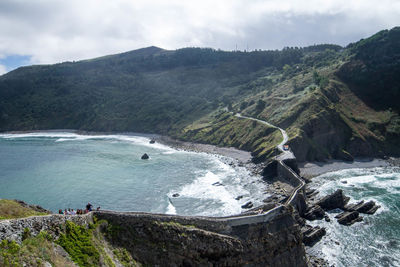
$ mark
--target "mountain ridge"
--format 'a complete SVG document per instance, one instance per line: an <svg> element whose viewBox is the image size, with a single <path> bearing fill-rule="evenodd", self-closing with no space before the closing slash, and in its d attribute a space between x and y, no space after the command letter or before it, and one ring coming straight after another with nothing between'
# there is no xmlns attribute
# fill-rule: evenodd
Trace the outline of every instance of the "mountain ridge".
<svg viewBox="0 0 400 267"><path fill-rule="evenodd" d="M400 131L399 106L396 102L399 94L400 54L398 50L400 27L395 27L344 47L328 44L311 46L303 48L292 47L274 51L230 52L206 48L186 48L175 50L165 50L154 46L82 61L23 67L0 76L0 131L68 128L93 131L129 131L165 134L180 139L224 146L233 146L251 151L258 160L265 160L273 154L276 141L275 133L258 129L258 133L252 132L256 125L246 125L246 131L241 130L242 125L228 114L225 109L269 121L288 131L290 145L299 161L322 160L336 158L349 160L358 156L400 155L400 149L397 145Z"/></svg>

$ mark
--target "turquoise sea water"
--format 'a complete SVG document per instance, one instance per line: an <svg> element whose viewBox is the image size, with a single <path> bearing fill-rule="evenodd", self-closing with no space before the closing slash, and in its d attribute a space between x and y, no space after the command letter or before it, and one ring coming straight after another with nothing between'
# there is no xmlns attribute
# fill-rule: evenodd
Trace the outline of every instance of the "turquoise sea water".
<svg viewBox="0 0 400 267"><path fill-rule="evenodd" d="M219 216L236 214L242 212L241 205L250 200L257 205L266 197L264 193L266 184L262 183L260 177L254 177L243 167L231 167L223 157L201 153L179 151L161 144L149 144L149 138L144 136L124 135L82 135L66 132L45 132L25 134L0 134L0 198L19 199L42 206L53 211L66 208L83 208L87 202L105 209L124 211L139 211L188 215L202 215ZM147 152L150 156L150 160L141 160L140 156ZM234 199L240 195L245 195L239 201ZM177 192L180 197L172 197Z"/></svg>
<svg viewBox="0 0 400 267"><path fill-rule="evenodd" d="M329 214L331 222L325 222L324 220L311 222L311 224L326 227L327 234L312 250L316 252L321 251L323 256L327 258L331 264L335 264L335 266L400 266L400 169L396 167L383 167L378 168L358 169L351 169L328 173L314 178L311 185L324 195L331 193L339 188L343 189L345 194L351 197L351 202L356 202L362 200L373 200L382 206L374 215L367 215L361 214L364 218L363 222L356 223L351 226L345 226L338 224L334 217L340 210L334 211Z"/></svg>

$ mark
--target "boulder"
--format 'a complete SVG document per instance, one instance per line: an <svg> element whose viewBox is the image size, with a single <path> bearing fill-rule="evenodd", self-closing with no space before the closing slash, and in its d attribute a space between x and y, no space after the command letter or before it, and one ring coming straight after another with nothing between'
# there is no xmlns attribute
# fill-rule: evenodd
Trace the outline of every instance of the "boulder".
<svg viewBox="0 0 400 267"><path fill-rule="evenodd" d="M244 209L249 209L253 207L253 203L250 201L245 204L240 207Z"/></svg>
<svg viewBox="0 0 400 267"><path fill-rule="evenodd" d="M359 216L359 212L355 211L347 211L335 216L335 217L340 224L348 226L354 224L355 222L359 222L363 220L363 217Z"/></svg>
<svg viewBox="0 0 400 267"><path fill-rule="evenodd" d="M150 144L154 144L155 142L154 138L153 140L152 138L149 142Z"/></svg>
<svg viewBox="0 0 400 267"><path fill-rule="evenodd" d="M319 205L323 210L327 211L338 208L343 209L350 199L349 197L346 197L341 189L338 189L333 193L324 197L315 204Z"/></svg>
<svg viewBox="0 0 400 267"><path fill-rule="evenodd" d="M174 197L179 197L180 196L179 193L175 193L171 196Z"/></svg>
<svg viewBox="0 0 400 267"><path fill-rule="evenodd" d="M144 159L149 159L149 157L147 153L146 153L142 155L141 159L146 160Z"/></svg>
<svg viewBox="0 0 400 267"><path fill-rule="evenodd" d="M302 229L303 239L303 243L308 246L312 246L313 245L321 239L326 233L326 232L325 228L317 226L316 227L312 227L308 225Z"/></svg>
<svg viewBox="0 0 400 267"><path fill-rule="evenodd" d="M313 220L320 219L324 218L325 212L319 205L315 205L310 207L309 207L303 217L308 220Z"/></svg>
<svg viewBox="0 0 400 267"><path fill-rule="evenodd" d="M238 195L235 199L235 200L239 200L243 198L245 196L241 195L239 197Z"/></svg>

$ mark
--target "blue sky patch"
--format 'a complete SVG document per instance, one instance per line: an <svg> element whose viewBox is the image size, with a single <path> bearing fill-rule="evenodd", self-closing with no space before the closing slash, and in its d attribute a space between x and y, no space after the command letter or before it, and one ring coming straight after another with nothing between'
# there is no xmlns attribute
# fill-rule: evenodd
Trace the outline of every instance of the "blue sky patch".
<svg viewBox="0 0 400 267"><path fill-rule="evenodd" d="M31 60L31 56L25 55L10 55L2 58L0 58L0 65L2 65L6 67L7 71L10 71L17 68L21 66L31 65L32 64L30 60Z"/></svg>

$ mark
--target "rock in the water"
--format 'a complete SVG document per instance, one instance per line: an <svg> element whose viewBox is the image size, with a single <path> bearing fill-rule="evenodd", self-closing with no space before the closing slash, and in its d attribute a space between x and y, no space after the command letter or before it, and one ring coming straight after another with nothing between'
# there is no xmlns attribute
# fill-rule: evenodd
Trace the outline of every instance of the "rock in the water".
<svg viewBox="0 0 400 267"><path fill-rule="evenodd" d="M215 186L225 186L223 184L218 181L218 182L213 183L212 185Z"/></svg>
<svg viewBox="0 0 400 267"><path fill-rule="evenodd" d="M177 193L175 193L171 196L174 197L178 197L181 196Z"/></svg>
<svg viewBox="0 0 400 267"><path fill-rule="evenodd" d="M360 213L370 214L374 214L378 208L380 208L381 207L374 202L373 200L367 202L361 201L355 204L345 206L345 210L352 211L356 211Z"/></svg>
<svg viewBox="0 0 400 267"><path fill-rule="evenodd" d="M355 222L359 222L363 220L363 217L359 216L359 212L355 211L346 211L334 217L338 219L338 223L348 226L354 224Z"/></svg>
<svg viewBox="0 0 400 267"><path fill-rule="evenodd" d="M253 203L250 201L245 204L240 207L244 209L249 209L253 207Z"/></svg>
<svg viewBox="0 0 400 267"><path fill-rule="evenodd" d="M338 208L343 209L350 199L350 198L344 195L342 190L338 189L333 193L329 195L326 196L317 202L316 204L326 211Z"/></svg>
<svg viewBox="0 0 400 267"><path fill-rule="evenodd" d="M149 159L149 157L147 153L146 153L142 155L141 159Z"/></svg>
<svg viewBox="0 0 400 267"><path fill-rule="evenodd" d="M154 138L153 140L152 138L149 142L150 144L154 144L155 142Z"/></svg>
<svg viewBox="0 0 400 267"><path fill-rule="evenodd" d="M311 207L307 209L307 210L303 217L308 220L313 220L320 219L324 218L325 212L319 205L315 205Z"/></svg>
<svg viewBox="0 0 400 267"><path fill-rule="evenodd" d="M321 239L326 233L326 231L324 227L320 228L319 226L313 227L307 225L303 231L302 230L303 236L303 243L308 246L312 246L313 245Z"/></svg>
<svg viewBox="0 0 400 267"><path fill-rule="evenodd" d="M235 200L239 200L243 198L245 196L241 195L239 197L238 195L235 199Z"/></svg>

